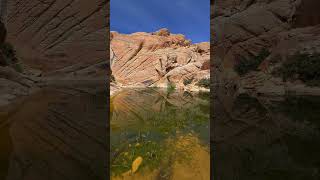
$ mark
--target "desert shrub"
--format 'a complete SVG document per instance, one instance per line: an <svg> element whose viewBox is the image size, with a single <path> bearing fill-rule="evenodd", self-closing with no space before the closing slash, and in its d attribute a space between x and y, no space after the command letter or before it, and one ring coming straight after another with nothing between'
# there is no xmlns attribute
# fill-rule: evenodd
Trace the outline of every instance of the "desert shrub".
<svg viewBox="0 0 320 180"><path fill-rule="evenodd" d="M200 87L210 88L210 79L207 79L205 78L200 80L195 84Z"/></svg>
<svg viewBox="0 0 320 180"><path fill-rule="evenodd" d="M281 67L277 70L277 74L278 74L282 77L284 81L298 79L310 86L320 86L320 54L309 54L301 53L303 54L298 53L288 58L288 60L283 63Z"/></svg>
<svg viewBox="0 0 320 180"><path fill-rule="evenodd" d="M4 58L6 62L7 65L9 65L18 72L23 72L23 69L21 65L19 64L18 59L16 56L16 51L12 45L10 43L6 42L0 46L0 48L2 52L5 57Z"/></svg>
<svg viewBox="0 0 320 180"><path fill-rule="evenodd" d="M183 83L185 86L192 83L192 82L194 78L190 78L188 79L184 79Z"/></svg>
<svg viewBox="0 0 320 180"><path fill-rule="evenodd" d="M268 50L264 49L262 49L258 55L248 58L240 57L238 62L236 63L235 67L235 71L241 76L246 74L251 71L256 70L257 70L258 67L265 58L269 56L270 52Z"/></svg>
<svg viewBox="0 0 320 180"><path fill-rule="evenodd" d="M11 65L12 68L18 72L21 73L23 72L23 69L20 63L15 63Z"/></svg>
<svg viewBox="0 0 320 180"><path fill-rule="evenodd" d="M115 82L115 78L113 74L111 74L110 79L111 82Z"/></svg>
<svg viewBox="0 0 320 180"><path fill-rule="evenodd" d="M168 82L167 86L167 90L169 93L175 91L176 87L176 85L172 82Z"/></svg>

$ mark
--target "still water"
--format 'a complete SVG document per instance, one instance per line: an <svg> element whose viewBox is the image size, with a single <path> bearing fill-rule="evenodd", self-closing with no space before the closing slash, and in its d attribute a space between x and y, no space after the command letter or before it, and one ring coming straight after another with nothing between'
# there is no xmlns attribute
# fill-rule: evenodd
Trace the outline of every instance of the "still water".
<svg viewBox="0 0 320 180"><path fill-rule="evenodd" d="M111 128L111 155L110 165L111 173L111 179L115 180L120 179L126 180L127 179L151 180L155 179L172 180L210 180L210 150L209 146L210 142L210 108L209 93L201 93L193 94L186 92L168 92L163 89L126 89L115 95L111 99L111 120L110 124Z"/></svg>
<svg viewBox="0 0 320 180"><path fill-rule="evenodd" d="M105 179L106 175L108 153L107 140L107 120L107 91L95 85L92 87L52 88L46 88L14 104L9 108L0 108L0 180L101 180Z"/></svg>
<svg viewBox="0 0 320 180"><path fill-rule="evenodd" d="M214 151L214 161L215 169L214 174L217 179L240 180L319 180L320 178L320 98L309 96L254 97L243 95L233 98L215 98L214 112L215 116L214 121L214 139L213 143Z"/></svg>

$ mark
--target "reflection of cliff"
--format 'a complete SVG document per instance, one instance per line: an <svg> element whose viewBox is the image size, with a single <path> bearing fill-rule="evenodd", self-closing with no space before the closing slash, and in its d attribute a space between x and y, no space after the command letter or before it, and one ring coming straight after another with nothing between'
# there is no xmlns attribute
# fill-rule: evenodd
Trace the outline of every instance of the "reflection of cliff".
<svg viewBox="0 0 320 180"><path fill-rule="evenodd" d="M177 110L199 105L201 103L208 103L208 100L201 100L198 95L193 94L185 92L177 92L169 93L164 90L148 89L125 89L116 95L112 97L112 114L111 127L124 125L124 126L137 125L144 122L146 119L151 118L153 114L149 113L162 113L171 108Z"/></svg>
<svg viewBox="0 0 320 180"><path fill-rule="evenodd" d="M8 175L8 171L10 164L10 158L12 151L13 148L12 141L8 127L1 127L0 138L0 149L1 147L0 156L0 179L6 179L7 175Z"/></svg>
<svg viewBox="0 0 320 180"><path fill-rule="evenodd" d="M168 92L162 89L146 88L142 89L125 89L112 97L111 104L111 155L111 165L112 179L159 179L160 176L164 179L209 179L209 154L208 150L209 138L209 100L208 93L202 94L193 94L185 92ZM130 168L137 156L142 157L143 161L141 166L138 171L133 174L130 173Z"/></svg>
<svg viewBox="0 0 320 180"><path fill-rule="evenodd" d="M96 96L85 93L86 89L79 91L72 89L46 89L34 95L28 99L16 113L10 116L10 120L9 133L12 140L12 147L10 159L10 166L6 172L8 173L7 180L30 179L34 180L53 179L80 179L84 180L101 179L105 179L105 172L107 156L106 133L106 103L105 92L97 93ZM5 147L1 147L2 153L6 153L6 147L11 147L7 145ZM5 161L1 161L1 165L4 165Z"/></svg>
<svg viewBox="0 0 320 180"><path fill-rule="evenodd" d="M316 153L319 149L320 138L319 125L315 120L317 116L314 111L299 111L304 106L312 109L319 108L319 100L303 101L303 96L301 99L292 101L291 98L252 98L247 96L238 97L228 106L223 106L223 103L215 99L215 109L214 130L214 139L213 143L214 147L214 161L216 177L220 179L250 179L254 180L259 179L316 179L320 178L319 169L320 156ZM304 114L299 116L293 114L299 112Z"/></svg>

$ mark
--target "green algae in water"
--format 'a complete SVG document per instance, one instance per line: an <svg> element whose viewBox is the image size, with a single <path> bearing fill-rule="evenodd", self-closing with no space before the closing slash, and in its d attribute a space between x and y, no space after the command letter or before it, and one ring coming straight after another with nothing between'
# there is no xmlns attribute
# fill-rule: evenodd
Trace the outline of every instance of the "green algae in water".
<svg viewBox="0 0 320 180"><path fill-rule="evenodd" d="M130 170L132 162L140 155L144 160L138 170L139 174L145 171L151 171L155 169L166 169L170 168L170 162L174 159L186 164L190 161L190 157L188 146L176 148L180 137L192 136L199 140L200 145L209 150L209 99L204 99L203 93L201 98L195 94L185 94L178 92L168 92L157 89L141 89L139 90L125 90L112 98L111 131L111 172L113 176L118 176ZM191 146L193 144L189 142L187 144Z"/></svg>

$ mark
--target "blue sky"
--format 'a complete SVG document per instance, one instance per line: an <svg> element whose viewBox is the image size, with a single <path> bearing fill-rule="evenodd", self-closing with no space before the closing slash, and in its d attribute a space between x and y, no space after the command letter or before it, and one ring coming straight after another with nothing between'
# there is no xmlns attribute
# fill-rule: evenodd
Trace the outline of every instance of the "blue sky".
<svg viewBox="0 0 320 180"><path fill-rule="evenodd" d="M127 34L135 32L153 32L161 28L168 28L173 34L183 34L194 43L209 41L210 37L210 0L110 0L110 30Z"/></svg>

